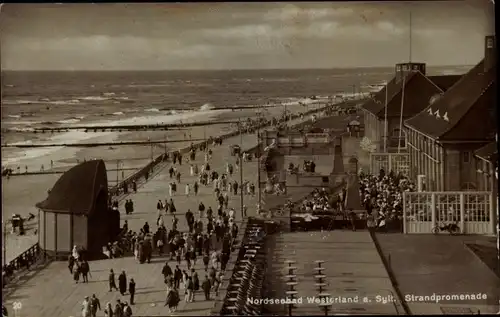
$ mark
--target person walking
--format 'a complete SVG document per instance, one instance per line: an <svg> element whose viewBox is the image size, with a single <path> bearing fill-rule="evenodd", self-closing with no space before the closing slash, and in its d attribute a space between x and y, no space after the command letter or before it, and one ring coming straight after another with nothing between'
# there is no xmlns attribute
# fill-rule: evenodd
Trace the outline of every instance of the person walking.
<svg viewBox="0 0 500 317"><path fill-rule="evenodd" d="M82 304L82 317L91 317L91 312L90 301L88 296L85 296L84 300Z"/></svg>
<svg viewBox="0 0 500 317"><path fill-rule="evenodd" d="M113 289L118 290L117 286L116 288L115 275L113 269L111 269L110 272L108 282L109 280L109 291L110 293Z"/></svg>
<svg viewBox="0 0 500 317"><path fill-rule="evenodd" d="M73 270L75 262L75 260L71 253L68 257L68 267L71 275L72 273L73 275Z"/></svg>
<svg viewBox="0 0 500 317"><path fill-rule="evenodd" d="M165 306L168 306L169 310L170 313L174 313L176 311L178 304L180 300L178 292L176 288L175 287L168 290L167 295Z"/></svg>
<svg viewBox="0 0 500 317"><path fill-rule="evenodd" d="M182 272L177 264L176 267L174 271L174 288L179 289L181 280L182 278Z"/></svg>
<svg viewBox="0 0 500 317"><path fill-rule="evenodd" d="M104 313L106 317L114 317L113 312L113 308L110 302L107 302L104 310Z"/></svg>
<svg viewBox="0 0 500 317"><path fill-rule="evenodd" d="M203 291L205 296L205 300L208 301L210 300L210 296L211 284L209 279L207 275L205 275L205 278L201 286L201 287Z"/></svg>
<svg viewBox="0 0 500 317"><path fill-rule="evenodd" d="M127 281L125 271L121 271L123 272L119 275L118 281L119 279L119 289L120 293L122 296L125 295L127 288Z"/></svg>
<svg viewBox="0 0 500 317"><path fill-rule="evenodd" d="M190 186L191 185L187 184L185 186L185 195L188 196L189 196L190 192Z"/></svg>
<svg viewBox="0 0 500 317"><path fill-rule="evenodd" d="M196 292L200 289L200 281L197 273L195 272L194 272L192 277L193 285L193 302L195 297Z"/></svg>
<svg viewBox="0 0 500 317"><path fill-rule="evenodd" d="M90 305L91 315L92 317L96 317L97 311L99 310L100 312L101 308L101 307L99 299L97 298L95 294L93 294L90 300Z"/></svg>
<svg viewBox="0 0 500 317"><path fill-rule="evenodd" d="M164 281L165 280L173 274L172 270L168 264L168 261L167 261L164 266L162 270L162 273L164 277Z"/></svg>
<svg viewBox="0 0 500 317"><path fill-rule="evenodd" d="M113 313L114 317L123 317L123 307L121 302L120 299L117 299L117 303L115 304L115 308Z"/></svg>
<svg viewBox="0 0 500 317"><path fill-rule="evenodd" d="M79 262L75 262L75 264L73 270L73 276L75 283L77 283L79 282L79 278L81 273L81 269L79 264L77 263Z"/></svg>
<svg viewBox="0 0 500 317"><path fill-rule="evenodd" d="M85 259L80 266L81 274L82 274L82 278L84 283L88 283L88 276L90 273L90 268L88 263Z"/></svg>
<svg viewBox="0 0 500 317"><path fill-rule="evenodd" d="M193 302L194 298L194 285L191 277L188 276L187 279L186 284L188 284L184 287L186 287L186 292L185 301L188 302Z"/></svg>
<svg viewBox="0 0 500 317"><path fill-rule="evenodd" d="M134 305L134 301L136 286L136 284L133 278L131 278L129 284L130 303L130 305Z"/></svg>
<svg viewBox="0 0 500 317"><path fill-rule="evenodd" d="M132 310L130 306L129 306L127 302L125 302L123 306L123 317L132 317Z"/></svg>

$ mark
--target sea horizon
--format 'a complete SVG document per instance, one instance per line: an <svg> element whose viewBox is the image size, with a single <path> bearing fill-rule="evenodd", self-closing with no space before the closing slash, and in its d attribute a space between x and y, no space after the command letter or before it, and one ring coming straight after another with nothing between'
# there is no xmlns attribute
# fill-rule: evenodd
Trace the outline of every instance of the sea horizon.
<svg viewBox="0 0 500 317"><path fill-rule="evenodd" d="M59 72L109 72L107 73L116 72L143 72L147 73L168 72L221 72L248 71L252 72L273 71L315 71L348 70L377 69L391 69L395 67L395 64L390 66L369 66L347 67L310 68L251 68L223 69L222 68L216 69L125 69L121 70L101 69L83 69L79 70L61 69L55 69L51 70L47 69L37 70L2 69L0 69L0 73L15 72L30 72L34 73L36 72L40 73ZM436 65L426 64L427 67L434 68L471 67L475 65Z"/></svg>

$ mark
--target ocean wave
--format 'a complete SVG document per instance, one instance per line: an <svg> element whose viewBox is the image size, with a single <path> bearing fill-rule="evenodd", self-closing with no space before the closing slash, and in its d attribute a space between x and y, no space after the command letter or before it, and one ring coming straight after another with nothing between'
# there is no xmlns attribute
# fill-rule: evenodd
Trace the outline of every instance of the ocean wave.
<svg viewBox="0 0 500 317"><path fill-rule="evenodd" d="M126 86L130 88L137 88L160 87L167 87L172 85L170 84L130 84Z"/></svg>
<svg viewBox="0 0 500 317"><path fill-rule="evenodd" d="M65 119L57 121L57 123L66 124L74 124L80 122L84 117L82 116L78 116L80 117L72 117Z"/></svg>
<svg viewBox="0 0 500 317"><path fill-rule="evenodd" d="M103 92L102 94L103 96L108 97L116 95L116 93L112 92Z"/></svg>
<svg viewBox="0 0 500 317"><path fill-rule="evenodd" d="M104 101L112 99L108 97L98 96L86 96L84 97L79 97L78 99L82 100L93 101Z"/></svg>
<svg viewBox="0 0 500 317"><path fill-rule="evenodd" d="M120 111L119 112L115 112L111 115L119 116L124 115L124 113Z"/></svg>
<svg viewBox="0 0 500 317"><path fill-rule="evenodd" d="M8 115L9 118L17 118L15 119L20 118L23 116L19 115Z"/></svg>
<svg viewBox="0 0 500 317"><path fill-rule="evenodd" d="M160 110L156 108L149 108L151 109L146 109L143 111L148 112L160 112Z"/></svg>
<svg viewBox="0 0 500 317"><path fill-rule="evenodd" d="M34 128L24 127L11 127L13 128L8 128L7 131L20 132L32 132L36 130Z"/></svg>
<svg viewBox="0 0 500 317"><path fill-rule="evenodd" d="M46 102L49 104L58 105L67 105L80 104L80 100L76 99L71 99L73 100L62 100Z"/></svg>
<svg viewBox="0 0 500 317"><path fill-rule="evenodd" d="M39 124L42 122L36 121L21 121L17 120L15 121L4 121L3 124L16 125L30 125Z"/></svg>
<svg viewBox="0 0 500 317"><path fill-rule="evenodd" d="M199 111L209 111L213 109L215 107L210 103L206 103L204 104L200 107Z"/></svg>

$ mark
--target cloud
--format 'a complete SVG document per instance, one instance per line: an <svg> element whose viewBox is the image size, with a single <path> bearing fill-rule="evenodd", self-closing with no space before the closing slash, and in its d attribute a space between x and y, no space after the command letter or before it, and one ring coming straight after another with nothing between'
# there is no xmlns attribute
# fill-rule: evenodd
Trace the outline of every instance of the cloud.
<svg viewBox="0 0 500 317"><path fill-rule="evenodd" d="M309 21L317 19L331 18L336 17L345 17L352 16L356 11L352 8L342 7L336 8L330 7L324 8L318 7L314 8L314 7L305 8L298 5L292 4L288 4L284 6L285 7L272 9L265 13L262 20L269 21L280 21L285 22L290 21L294 21L298 22L303 21Z"/></svg>

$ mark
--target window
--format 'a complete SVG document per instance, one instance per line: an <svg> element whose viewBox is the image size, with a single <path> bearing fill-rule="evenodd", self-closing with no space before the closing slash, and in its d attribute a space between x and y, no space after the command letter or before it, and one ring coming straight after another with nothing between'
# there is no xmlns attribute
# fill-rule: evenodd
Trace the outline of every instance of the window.
<svg viewBox="0 0 500 317"><path fill-rule="evenodd" d="M409 69L409 65L403 65L403 71L408 71Z"/></svg>
<svg viewBox="0 0 500 317"><path fill-rule="evenodd" d="M464 151L462 155L463 157L463 163L469 163L470 161L470 152L468 151Z"/></svg>
<svg viewBox="0 0 500 317"><path fill-rule="evenodd" d="M419 66L417 65L413 65L413 70L419 70Z"/></svg>
<svg viewBox="0 0 500 317"><path fill-rule="evenodd" d="M487 41L487 48L491 49L492 47L493 49L493 40L492 38L488 38Z"/></svg>
<svg viewBox="0 0 500 317"><path fill-rule="evenodd" d="M328 183L329 182L329 178L327 176L325 177L326 176L322 177L322 182L324 183Z"/></svg>
<svg viewBox="0 0 500 317"><path fill-rule="evenodd" d="M399 71L397 72L401 71L401 65L397 65L396 67L396 71Z"/></svg>

